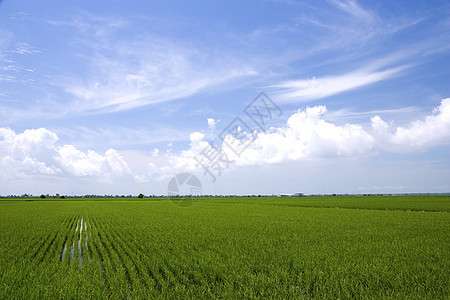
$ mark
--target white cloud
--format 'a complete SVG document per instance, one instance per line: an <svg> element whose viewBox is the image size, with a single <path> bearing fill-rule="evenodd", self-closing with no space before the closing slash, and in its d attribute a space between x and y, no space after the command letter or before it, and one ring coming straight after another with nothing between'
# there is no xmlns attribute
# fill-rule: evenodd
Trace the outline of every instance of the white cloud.
<svg viewBox="0 0 450 300"><path fill-rule="evenodd" d="M212 118L208 118L207 120L208 124L208 138L211 140L215 139L214 138L215 130L217 123L217 121L216 120Z"/></svg>
<svg viewBox="0 0 450 300"><path fill-rule="evenodd" d="M26 130L22 133L16 135L15 132L7 128L0 128L0 175L9 176L23 176L27 174L40 174L47 175L60 173L60 169L56 166L48 165L51 158L49 154L54 152L53 145L59 138L52 132L43 128L30 130Z"/></svg>
<svg viewBox="0 0 450 300"><path fill-rule="evenodd" d="M396 126L392 123L388 124L378 116L371 117L371 127L365 128L358 124L349 123L338 125L325 119L327 112L326 106L317 106L301 109L290 116L284 126L270 128L267 132L258 133L256 138L239 157L224 143L217 145L217 150L226 153L233 166L266 165L292 161L360 157L374 154L380 151L395 152L408 152L427 149L440 144L448 144L450 140L450 98L447 98L428 116L421 120L414 121L405 126ZM58 145L58 136L53 132L44 128L27 130L17 134L9 128L0 128L0 176L6 178L18 178L28 176L73 176L78 177L93 176L105 180L117 176L131 176L138 182L145 182L151 178L166 179L175 174L184 171L202 170L196 158L203 159L205 150L211 151L208 137L200 132L190 133L190 144L188 149L174 154L171 149L163 153L156 149L146 157L149 171L139 174L133 174L124 158L114 149L107 150L103 155L91 150L81 151L73 145ZM228 145L238 141L229 134L226 138ZM208 119L209 129L217 123L214 119Z"/></svg>
<svg viewBox="0 0 450 300"><path fill-rule="evenodd" d="M0 128L0 176L7 178L22 177L30 175L85 176L96 176L100 178L105 178L123 175L132 174L126 163L117 151L110 149L103 155L91 150L84 152L79 150L72 145L57 146L58 137L55 133L47 129L43 128L27 130L17 134L12 130L8 128Z"/></svg>
<svg viewBox="0 0 450 300"><path fill-rule="evenodd" d="M374 14L360 7L355 1L347 0L348 1L335 0L330 2L334 4L338 7L352 16L361 20L369 23L373 22L374 18Z"/></svg>
<svg viewBox="0 0 450 300"><path fill-rule="evenodd" d="M106 151L104 156L97 153L95 151L89 150L85 153L77 149L72 145L65 145L57 150L58 154L56 159L62 167L67 172L76 176L99 176L111 174L120 175L129 174L130 172L126 163L120 155L113 148Z"/></svg>
<svg viewBox="0 0 450 300"><path fill-rule="evenodd" d="M24 55L37 53L41 53L42 51L25 43L21 42L23 43L19 43L16 48L13 52L18 53L16 54Z"/></svg>
<svg viewBox="0 0 450 300"><path fill-rule="evenodd" d="M442 100L441 104L435 111L433 115L426 116L424 120L417 120L404 127L395 127L386 123L378 116L372 117L372 127L366 128L358 124L349 123L342 125L337 125L324 119L327 111L325 106L308 107L291 115L284 126L271 128L265 133L258 133L256 139L238 157L228 145L235 145L242 142L229 135L225 138L226 143L217 146L218 150L225 153L234 166L265 165L293 161L361 157L375 154L380 151L400 151L407 152L428 149L436 145L450 143L450 98ZM148 175L161 179L165 179L179 172L185 171L202 170L194 158L204 159L204 150L212 150L203 133L195 132L190 135L191 142L189 149L177 154L170 152L162 154L155 152L150 167L151 171Z"/></svg>
<svg viewBox="0 0 450 300"><path fill-rule="evenodd" d="M432 115L426 116L424 120L419 120L412 122L407 126L403 127L397 127L387 123L378 116L373 117L371 120L372 127L380 148L389 151L399 151L406 152L425 148L429 148L441 144L446 144L450 142L450 97L442 100L441 105L434 110Z"/></svg>
<svg viewBox="0 0 450 300"><path fill-rule="evenodd" d="M213 119L213 118L209 118L207 119L208 125L208 127L210 130L215 128L216 122L217 124L216 120Z"/></svg>
<svg viewBox="0 0 450 300"><path fill-rule="evenodd" d="M217 146L217 150L225 153L230 161L236 166L263 165L295 160L344 157L353 157L366 154L372 150L375 143L375 139L358 125L350 124L339 126L325 121L320 117L327 112L325 106L318 106L300 110L291 116L284 127L272 128L266 133L259 133L256 140L238 157L228 145L236 145L241 143L229 134L225 139L226 143ZM170 152L160 154L154 151L153 161L149 163L149 176L160 180L169 178L175 174L186 171L202 170L197 160L203 160L205 167L207 163L206 155L213 154L213 150L203 134L199 132L195 132L190 135L190 148L177 154Z"/></svg>
<svg viewBox="0 0 450 300"><path fill-rule="evenodd" d="M288 120L285 126L278 128L273 128L267 133L259 133L257 138L241 156L235 158L237 165L275 163L292 160L341 157L353 157L366 154L372 151L374 144L374 138L363 129L360 125L352 124L345 124L342 127L326 121L321 117L326 113L326 106L318 106L314 107L309 107L304 110L300 110L292 115Z"/></svg>
<svg viewBox="0 0 450 300"><path fill-rule="evenodd" d="M159 149L155 149L151 152L151 156L146 158L149 162L147 163L148 167L147 173L138 175L140 181L143 182L151 180L149 179L165 180L170 178L178 173L188 171L195 171L199 166L195 158L205 149L207 148L209 144L205 139L205 134L198 132L194 132L190 134L190 144L188 149L176 154L169 150L164 153L160 153Z"/></svg>
<svg viewBox="0 0 450 300"><path fill-rule="evenodd" d="M408 67L406 66L395 67L382 70L377 66L368 66L370 67L363 68L347 73L339 75L321 77L319 78L313 77L312 79L292 80L286 81L271 87L275 89L275 96L278 101L286 103L291 102L302 102L320 99L347 91L353 89L368 85L391 78L398 75Z"/></svg>
<svg viewBox="0 0 450 300"><path fill-rule="evenodd" d="M187 44L155 35L124 36L120 34L120 29L127 24L121 21L116 27L109 27L111 20L92 16L88 16L65 24L75 27L79 30L81 45L85 53L86 60L80 65L86 68L82 76L70 75L56 83L68 93L73 95L74 99L70 105L65 105L70 112L100 112L121 111L152 104L180 99L214 88L227 84L241 78L255 75L256 71L247 63L224 53L220 54L216 50L214 55L191 44Z"/></svg>

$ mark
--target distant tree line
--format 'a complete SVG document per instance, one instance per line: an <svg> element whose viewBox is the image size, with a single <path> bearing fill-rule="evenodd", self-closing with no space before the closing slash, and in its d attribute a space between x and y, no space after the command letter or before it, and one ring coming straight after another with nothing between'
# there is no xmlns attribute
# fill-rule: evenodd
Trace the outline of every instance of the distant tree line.
<svg viewBox="0 0 450 300"><path fill-rule="evenodd" d="M158 195L154 194L150 195L144 195L142 192L137 195L111 195L107 194L103 195L96 194L76 195L61 195L58 193L53 195L47 194L35 195L26 193L21 195L14 195L0 196L3 199L21 199L19 198L30 199L34 198L41 199L55 199L78 198L151 198L159 198L186 197L186 196L198 198L230 197L326 197L333 196L331 197L348 196L362 196L366 197L375 196L396 196L419 195L447 195L450 193L412 193L380 194L382 193L374 194L370 193L356 194L339 194L335 193L329 194L312 194L306 195L302 193L270 195L264 194L238 195L234 194L226 195Z"/></svg>

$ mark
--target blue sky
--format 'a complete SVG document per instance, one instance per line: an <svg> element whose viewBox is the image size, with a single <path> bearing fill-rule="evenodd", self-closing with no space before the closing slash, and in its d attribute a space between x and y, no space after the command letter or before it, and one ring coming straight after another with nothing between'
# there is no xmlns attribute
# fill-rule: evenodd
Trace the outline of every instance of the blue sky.
<svg viewBox="0 0 450 300"><path fill-rule="evenodd" d="M169 180L180 172L191 172L201 180L204 194L356 193L450 192L450 18L448 1L165 1L35 1L5 0L0 2L0 194L45 193L78 194L166 194ZM262 91L283 111L267 121L264 128L257 128L243 111ZM252 129L247 134L248 147L237 156L230 145L237 142L232 134L221 140L221 132L238 116ZM213 144L227 160L214 180L196 161L208 147ZM208 171L213 172L212 165L206 165Z"/></svg>

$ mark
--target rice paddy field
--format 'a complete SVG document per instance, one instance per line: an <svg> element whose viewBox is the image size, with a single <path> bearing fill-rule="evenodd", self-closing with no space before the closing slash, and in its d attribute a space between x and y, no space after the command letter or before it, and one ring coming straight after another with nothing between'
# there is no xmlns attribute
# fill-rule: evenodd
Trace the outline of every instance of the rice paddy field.
<svg viewBox="0 0 450 300"><path fill-rule="evenodd" d="M393 299L450 299L450 245L450 196L382 196L376 197L224 198L205 198L196 200L194 205L176 205L169 199L128 199L0 200L0 298L40 299L45 298L171 298L212 298L239 299L243 298L324 299L374 298Z"/></svg>

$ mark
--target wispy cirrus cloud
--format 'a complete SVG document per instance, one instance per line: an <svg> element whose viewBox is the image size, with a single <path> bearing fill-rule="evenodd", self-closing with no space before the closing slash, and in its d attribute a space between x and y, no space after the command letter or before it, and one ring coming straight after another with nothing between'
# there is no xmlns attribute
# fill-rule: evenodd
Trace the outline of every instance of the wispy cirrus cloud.
<svg viewBox="0 0 450 300"><path fill-rule="evenodd" d="M274 89L274 94L277 100L283 103L290 103L311 101L320 99L361 87L392 78L399 75L409 67L409 65L402 65L400 66L383 69L379 66L371 66L358 69L353 71L338 75L332 75L321 77L314 77L309 79L291 80L285 81L270 87Z"/></svg>
<svg viewBox="0 0 450 300"><path fill-rule="evenodd" d="M375 115L388 115L397 117L400 116L404 116L410 114L416 113L422 109L416 106L409 106L407 107L398 108L392 109L383 109L367 111L354 111L348 108L339 109L335 111L327 112L326 116L327 120L335 121L340 120L361 119L366 119L367 117L371 117Z"/></svg>
<svg viewBox="0 0 450 300"><path fill-rule="evenodd" d="M373 22L375 18L375 14L374 13L364 9L355 1L351 0L346 1L340 0L334 0L329 2L331 3L352 16L363 21L368 23L372 23Z"/></svg>
<svg viewBox="0 0 450 300"><path fill-rule="evenodd" d="M39 49L28 44L29 43L15 41L14 36L10 31L0 30L0 82L29 82L28 74L26 73L34 72L33 68L21 66L16 60L15 55L26 56L41 53ZM4 88L5 87L0 87L0 93Z"/></svg>
<svg viewBox="0 0 450 300"><path fill-rule="evenodd" d="M86 68L85 76L80 77L71 73L54 83L73 96L73 101L66 106L70 112L107 112L127 110L142 106L184 98L207 90L211 88L217 88L232 83L238 79L256 75L257 71L248 64L238 58L216 51L213 55L203 49L190 44L184 43L180 40L173 40L159 36L147 34L124 37L120 30L127 26L126 22L114 21L114 26L105 26L111 22L98 17L89 16L83 19L78 18L74 21L65 24L76 28L79 32L80 38L75 40L84 51L83 62Z"/></svg>
<svg viewBox="0 0 450 300"><path fill-rule="evenodd" d="M314 5L306 1L280 1L292 7L295 14L292 18L273 26L263 26L256 29L250 34L250 39L256 43L269 40L284 47L283 51L269 61L275 69L282 65L292 73L310 74L310 79L314 76L313 72L319 70L322 74L324 69L330 70L330 66L342 64L356 63L360 66L373 65L374 57L386 57L391 58L397 56L398 62L391 61L391 65L383 65L377 70L366 70L364 66L358 70L348 71L342 75L370 76L385 75L380 73L390 68L398 66L402 59L398 53L407 53L403 57L416 58L428 50L443 52L442 45L447 45L441 31L431 25L422 27L426 34L418 38L401 38L407 43L389 49L380 46L387 42L395 44L399 36L426 20L426 16L407 16L400 18L387 18L382 16L369 5L363 5L356 1L330 0L325 2L315 2ZM326 77L337 77L336 73L325 76ZM307 79L300 84L309 84Z"/></svg>

